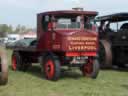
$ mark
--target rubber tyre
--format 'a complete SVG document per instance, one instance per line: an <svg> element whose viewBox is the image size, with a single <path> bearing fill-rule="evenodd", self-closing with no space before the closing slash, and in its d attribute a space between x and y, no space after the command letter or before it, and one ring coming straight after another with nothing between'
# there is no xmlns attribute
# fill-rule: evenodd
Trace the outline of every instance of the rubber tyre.
<svg viewBox="0 0 128 96"><path fill-rule="evenodd" d="M43 69L44 73L46 79L54 81L57 81L59 79L61 71L59 59L58 60L57 56L53 55L50 55L46 57L44 61Z"/></svg>
<svg viewBox="0 0 128 96"><path fill-rule="evenodd" d="M22 58L22 57L19 52L14 52L12 55L12 70L17 71L26 71L28 68L27 64L25 64Z"/></svg>
<svg viewBox="0 0 128 96"><path fill-rule="evenodd" d="M100 42L99 47L100 45L99 50L99 58L100 68L112 68L112 52L110 43L106 40L100 40Z"/></svg>
<svg viewBox="0 0 128 96"><path fill-rule="evenodd" d="M6 53L4 51L0 53L0 85L3 85L7 84L8 80L8 66L7 62Z"/></svg>
<svg viewBox="0 0 128 96"><path fill-rule="evenodd" d="M82 68L82 72L84 76L86 76L90 78L96 79L98 75L100 68L99 63L97 59L95 59L90 62L87 63L89 64L84 64Z"/></svg>

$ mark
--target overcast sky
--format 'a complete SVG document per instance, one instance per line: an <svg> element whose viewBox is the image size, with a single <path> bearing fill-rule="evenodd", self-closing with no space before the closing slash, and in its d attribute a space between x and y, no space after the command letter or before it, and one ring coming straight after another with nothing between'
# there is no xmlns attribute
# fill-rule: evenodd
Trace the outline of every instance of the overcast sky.
<svg viewBox="0 0 128 96"><path fill-rule="evenodd" d="M128 0L0 0L0 24L13 24L11 25L16 26L18 24L24 25L30 27L36 27L36 14L42 12L49 10L59 10L72 9L74 7L83 7L85 11L86 10L97 11L99 12L99 15L110 14L108 13L119 12L128 12Z"/></svg>

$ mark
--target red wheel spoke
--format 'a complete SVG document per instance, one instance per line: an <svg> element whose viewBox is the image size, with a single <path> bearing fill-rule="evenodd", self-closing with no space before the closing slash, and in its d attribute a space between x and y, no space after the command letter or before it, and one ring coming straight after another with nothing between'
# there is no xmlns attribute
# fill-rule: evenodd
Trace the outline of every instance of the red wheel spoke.
<svg viewBox="0 0 128 96"><path fill-rule="evenodd" d="M54 63L50 60L49 59L45 66L45 71L48 79L49 79L53 78L54 74Z"/></svg>

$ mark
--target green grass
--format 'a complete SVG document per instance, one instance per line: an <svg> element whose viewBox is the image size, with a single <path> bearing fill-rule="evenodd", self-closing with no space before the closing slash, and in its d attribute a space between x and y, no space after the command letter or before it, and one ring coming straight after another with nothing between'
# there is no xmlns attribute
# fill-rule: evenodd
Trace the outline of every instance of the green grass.
<svg viewBox="0 0 128 96"><path fill-rule="evenodd" d="M9 68L9 81L7 85L5 86L0 86L0 96L128 96L128 72L119 71L113 70L108 70L100 71L98 78L94 80L89 78L83 77L80 73L75 71L63 73L59 81L55 82L45 80L44 76L41 74L39 66L34 66L31 68L26 72L21 72L17 71L17 72L12 71L10 67ZM10 66L10 58L11 50L7 51L8 55L9 64Z"/></svg>

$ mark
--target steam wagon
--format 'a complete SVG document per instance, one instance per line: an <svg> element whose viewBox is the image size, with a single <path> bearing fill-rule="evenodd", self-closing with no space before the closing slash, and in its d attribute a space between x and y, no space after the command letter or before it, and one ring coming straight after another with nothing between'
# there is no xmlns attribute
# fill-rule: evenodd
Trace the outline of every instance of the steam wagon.
<svg viewBox="0 0 128 96"><path fill-rule="evenodd" d="M23 42L17 43L13 49L12 60L12 69L15 70L20 70L24 71L28 69L31 65L33 63L40 63L41 67L46 78L46 79L51 80L58 80L61 74L61 68L64 66L72 68L73 67L78 67L81 71L83 75L92 78L96 78L98 74L99 70L99 66L98 57L97 52L98 54L98 32L97 32L95 24L93 22L94 18L97 14L97 12L91 11L85 11L68 10L60 11L51 11L37 14L37 39L33 40L23 40ZM29 42L29 45L24 43Z"/></svg>
<svg viewBox="0 0 128 96"><path fill-rule="evenodd" d="M100 43L99 60L101 64L101 67L106 68L112 68L113 64L114 65L121 67L125 67L128 62L128 58L127 60L128 54L128 22L127 24L128 18L128 13L114 13L116 14L112 14L104 16L97 17L96 21L100 22L100 28L98 29L101 29L101 30L99 30ZM103 26L104 28L104 29L103 31L102 28Z"/></svg>

